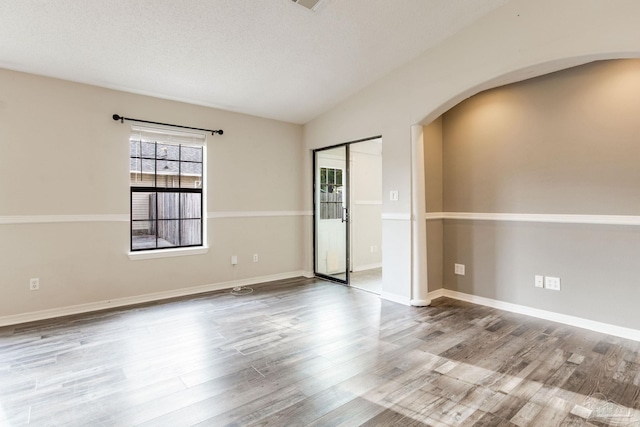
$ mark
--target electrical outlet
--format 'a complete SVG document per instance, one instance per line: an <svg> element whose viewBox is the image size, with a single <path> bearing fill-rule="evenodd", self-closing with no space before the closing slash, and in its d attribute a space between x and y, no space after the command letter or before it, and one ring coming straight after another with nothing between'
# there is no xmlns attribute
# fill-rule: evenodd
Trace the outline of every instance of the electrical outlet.
<svg viewBox="0 0 640 427"><path fill-rule="evenodd" d="M544 276L539 275L535 275L535 279L534 283L535 287L540 288L544 288Z"/></svg>
<svg viewBox="0 0 640 427"><path fill-rule="evenodd" d="M465 274L465 265L461 264L454 264L454 272L456 275L460 275L464 276Z"/></svg>
<svg viewBox="0 0 640 427"><path fill-rule="evenodd" d="M39 278L31 278L29 282L29 288L32 292L33 291L39 290Z"/></svg>
<svg viewBox="0 0 640 427"><path fill-rule="evenodd" d="M254 263L258 262L259 261L259 257L258 254L253 254L253 258L252 259Z"/></svg>
<svg viewBox="0 0 640 427"><path fill-rule="evenodd" d="M231 256L231 265L237 265L238 263L238 257L236 255L232 255L234 256Z"/></svg>
<svg viewBox="0 0 640 427"><path fill-rule="evenodd" d="M556 277L548 277L548 276L544 278L544 287L547 289L553 290L560 291L560 278Z"/></svg>

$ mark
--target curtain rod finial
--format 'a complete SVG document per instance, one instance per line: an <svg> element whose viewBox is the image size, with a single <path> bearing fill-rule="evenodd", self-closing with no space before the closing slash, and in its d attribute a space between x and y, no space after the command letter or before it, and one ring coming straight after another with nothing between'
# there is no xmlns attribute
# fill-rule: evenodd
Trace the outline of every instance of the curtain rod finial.
<svg viewBox="0 0 640 427"><path fill-rule="evenodd" d="M115 121L120 120L122 124L124 120L124 117L117 115L119 114L115 114L112 116Z"/></svg>

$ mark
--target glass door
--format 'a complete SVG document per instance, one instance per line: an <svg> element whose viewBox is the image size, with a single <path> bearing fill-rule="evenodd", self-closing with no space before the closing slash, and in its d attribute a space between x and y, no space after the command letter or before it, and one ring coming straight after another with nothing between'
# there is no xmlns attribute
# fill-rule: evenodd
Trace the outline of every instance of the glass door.
<svg viewBox="0 0 640 427"><path fill-rule="evenodd" d="M349 186L349 160L348 145L345 144L337 147L315 150L314 155L314 271L315 275L345 284L349 283L349 214L348 210Z"/></svg>

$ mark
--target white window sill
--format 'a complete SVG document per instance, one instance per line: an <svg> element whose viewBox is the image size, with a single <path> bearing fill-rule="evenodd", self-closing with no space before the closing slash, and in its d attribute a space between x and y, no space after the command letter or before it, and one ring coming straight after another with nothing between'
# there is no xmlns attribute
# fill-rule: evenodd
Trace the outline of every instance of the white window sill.
<svg viewBox="0 0 640 427"><path fill-rule="evenodd" d="M199 255L208 253L208 247L202 246L204 247L183 248L141 251L129 252L128 255L130 260L141 260L162 258L195 255Z"/></svg>

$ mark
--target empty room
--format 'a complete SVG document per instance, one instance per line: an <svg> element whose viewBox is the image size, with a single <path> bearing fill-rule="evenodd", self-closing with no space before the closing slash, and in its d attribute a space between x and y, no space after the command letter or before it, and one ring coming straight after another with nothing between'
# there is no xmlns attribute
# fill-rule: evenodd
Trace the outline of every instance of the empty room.
<svg viewBox="0 0 640 427"><path fill-rule="evenodd" d="M640 278L640 167L640 2L629 0L402 0L247 0L141 1L0 0L0 426L640 426Z"/></svg>

